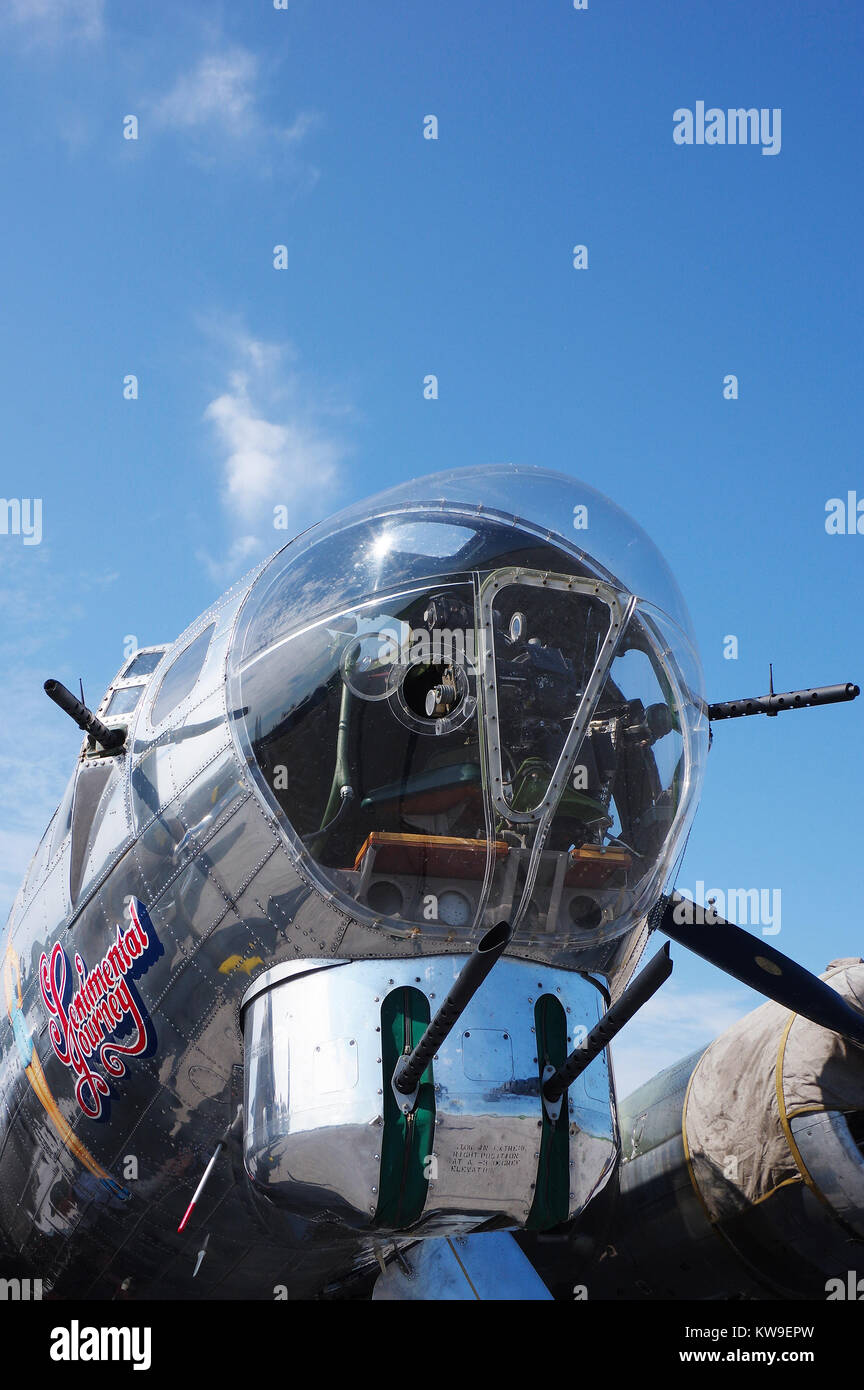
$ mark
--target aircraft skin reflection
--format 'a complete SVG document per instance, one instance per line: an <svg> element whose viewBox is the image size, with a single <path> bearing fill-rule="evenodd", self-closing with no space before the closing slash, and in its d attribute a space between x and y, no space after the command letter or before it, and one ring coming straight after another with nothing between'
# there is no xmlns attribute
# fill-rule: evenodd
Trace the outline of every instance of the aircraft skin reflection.
<svg viewBox="0 0 864 1390"><path fill-rule="evenodd" d="M27 1031L22 1009L21 978L19 963L14 947L9 943L4 961L4 991L8 1015L26 1077L53 1125L62 1143L105 1187L110 1194L126 1202L131 1198L130 1192L99 1165L64 1118L48 1086L31 1036Z"/></svg>

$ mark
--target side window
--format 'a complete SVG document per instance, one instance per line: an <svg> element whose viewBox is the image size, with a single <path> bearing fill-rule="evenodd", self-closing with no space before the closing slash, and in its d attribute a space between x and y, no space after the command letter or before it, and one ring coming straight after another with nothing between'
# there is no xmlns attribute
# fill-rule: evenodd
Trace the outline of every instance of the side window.
<svg viewBox="0 0 864 1390"><path fill-rule="evenodd" d="M94 829L97 811L111 779L114 768L111 759L90 765L84 764L79 771L72 814L72 833L70 879L70 892L73 906L77 899L82 885L82 878Z"/></svg>
<svg viewBox="0 0 864 1390"><path fill-rule="evenodd" d="M193 689L203 666L215 625L211 624L190 644L176 658L163 677L152 708L151 722L154 726L160 723Z"/></svg>
<svg viewBox="0 0 864 1390"><path fill-rule="evenodd" d="M53 830L50 857L53 858L68 834L71 826L73 802L77 776L77 767L71 777L53 823Z"/></svg>
<svg viewBox="0 0 864 1390"><path fill-rule="evenodd" d="M82 871L80 875L79 898L85 895L96 880L100 878L130 840L130 831L125 784L125 779L118 769L118 775L114 775L102 793L90 831Z"/></svg>

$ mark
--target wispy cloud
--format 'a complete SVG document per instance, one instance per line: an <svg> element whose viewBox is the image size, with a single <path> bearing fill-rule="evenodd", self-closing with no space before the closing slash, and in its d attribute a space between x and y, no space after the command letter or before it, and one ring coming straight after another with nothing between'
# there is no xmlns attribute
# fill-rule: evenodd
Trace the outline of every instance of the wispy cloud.
<svg viewBox="0 0 864 1390"><path fill-rule="evenodd" d="M230 389L207 406L206 417L214 423L220 442L228 452L224 467L224 499L229 509L246 521L260 516L278 500L294 508L311 502L314 496L332 491L335 482L339 450L333 441L320 435L309 423L295 417L280 423L265 418L262 405L256 402L247 372L232 374Z"/></svg>
<svg viewBox="0 0 864 1390"><path fill-rule="evenodd" d="M340 465L348 449L333 424L344 412L299 369L295 352L289 344L268 343L237 330L226 332L223 328L218 334L229 349L231 360L226 388L208 404L203 416L213 429L220 456L219 494L233 535L223 560L202 556L214 578L227 579L314 520L332 510L337 501L341 477ZM285 508L290 518L290 532L274 528L275 508Z"/></svg>
<svg viewBox="0 0 864 1390"><path fill-rule="evenodd" d="M69 601L68 592L51 561L48 545L25 548L5 538L0 550L0 661L4 667L12 667L41 651L65 633L68 623L84 616L84 607L76 600Z"/></svg>
<svg viewBox="0 0 864 1390"><path fill-rule="evenodd" d="M611 1047L619 1099L625 1097L660 1071L707 1044L746 1013L762 1002L753 992L741 987L719 987L715 990L686 991L670 982L644 1006Z"/></svg>
<svg viewBox="0 0 864 1390"><path fill-rule="evenodd" d="M61 574L49 543L25 548L14 538L4 537L0 549L0 668L10 668L39 654L55 651L73 624L87 617L87 596L95 590L102 591L117 582L119 572L106 570L79 571ZM49 499L44 510L46 528L54 526L53 504Z"/></svg>
<svg viewBox="0 0 864 1390"><path fill-rule="evenodd" d="M295 150L317 119L311 111L300 111L285 125L275 124L264 115L261 104L266 82L259 57L241 46L211 50L198 59L194 66L178 75L170 89L147 104L151 125L156 130L175 132L193 140L193 151L197 158L210 162L227 153L247 153L250 146L257 145L256 169L268 173L272 166L271 155Z"/></svg>
<svg viewBox="0 0 864 1390"><path fill-rule="evenodd" d="M16 33L26 41L35 45L54 47L70 41L94 42L102 36L104 25L105 0L6 0L0 11L0 26Z"/></svg>

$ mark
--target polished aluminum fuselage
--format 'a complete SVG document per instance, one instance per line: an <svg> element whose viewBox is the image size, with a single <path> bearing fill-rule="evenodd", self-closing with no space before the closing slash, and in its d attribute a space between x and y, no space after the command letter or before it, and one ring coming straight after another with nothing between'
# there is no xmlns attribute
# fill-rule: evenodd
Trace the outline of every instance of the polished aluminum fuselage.
<svg viewBox="0 0 864 1390"><path fill-rule="evenodd" d="M420 941L357 921L305 877L249 771L226 701L227 658L236 621L251 581L233 588L166 652L162 669L210 624L215 625L204 665L192 690L159 725L151 723L155 677L129 723L125 750L107 757L82 748L75 776L106 779L99 821L82 862L74 835L54 818L12 909L2 944L5 995L0 1020L0 1241L7 1262L29 1269L61 1297L304 1297L375 1257L371 1235L327 1220L326 1200L317 1220L282 1209L276 1222L247 1179L238 1147L220 1161L186 1231L176 1234L190 1194L243 1097L242 1000L259 977L302 961L391 961L398 975L453 977L446 956L466 953L465 942L426 949ZM48 1006L59 987L50 964L68 969L67 991L93 970L130 924L130 899L144 909L149 926L149 950L133 962L134 936L127 941L126 978L148 1029L148 1045L118 1060L117 1048L133 1037L127 1016L82 1065L101 1076L108 1089L97 1096L69 1056L68 1016L59 1021ZM568 968L580 1021L593 1021L584 997L601 995L577 966L539 944L503 972L510 989L529 998L529 979L544 960L560 994ZM590 1175L574 1174L574 1211L611 1172L615 1157L614 1110L607 1093L592 1100L599 1150ZM512 1029L520 1028L518 1074L537 1071L530 1050L529 1004L512 996ZM535 1094L531 1108L504 1106L527 1147L541 1104ZM375 1187L372 1158L354 1174L358 1211L364 1206L360 1188ZM521 1178L509 1200L515 1225L530 1198ZM465 1112L455 1086L457 1114L448 1119L454 1145ZM374 1069L380 1058L373 1035L359 1065ZM82 1036L89 1005L79 1002L72 1013ZM485 1053L473 1103L483 1106ZM193 1283L192 1274L206 1233L208 1252ZM100 1044L112 1020L102 1009ZM114 994L123 991L115 957ZM116 681L99 707L105 713Z"/></svg>

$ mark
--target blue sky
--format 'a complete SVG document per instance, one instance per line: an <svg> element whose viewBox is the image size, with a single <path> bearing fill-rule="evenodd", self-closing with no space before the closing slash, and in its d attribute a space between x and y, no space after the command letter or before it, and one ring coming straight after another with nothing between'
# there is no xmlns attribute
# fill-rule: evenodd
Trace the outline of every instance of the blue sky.
<svg viewBox="0 0 864 1390"><path fill-rule="evenodd" d="M623 3L509 0L422 5L316 0L127 5L99 0L7 0L0 23L2 496L43 499L42 544L0 534L0 684L7 720L0 758L0 909L4 912L70 772L78 737L41 693L48 674L99 698L133 633L142 645L171 639L254 559L276 545L271 508L285 502L300 525L411 475L502 460L535 463L580 476L629 510L663 549L693 612L712 700L764 691L771 659L778 689L864 677L861 604L864 536L825 534L825 502L864 486L861 458L861 11L858 3ZM782 931L770 941L814 969L864 948L859 896L862 708L857 705L717 726L704 795L679 882L782 890ZM677 948L675 977L615 1049L624 1089L704 1041L756 999ZM770 157L757 146L677 146L673 111L705 105L782 110L782 148ZM588 270L573 269L573 245L588 246ZM424 400L423 378L438 375L439 399ZM723 399L726 374L739 377L739 399ZM738 660L723 659L725 635L739 637ZM438 141L422 138L427 114L439 118ZM126 374L138 376L138 400L123 399ZM123 139L126 116L138 117L138 140ZM287 246L286 269L273 269L273 247Z"/></svg>

